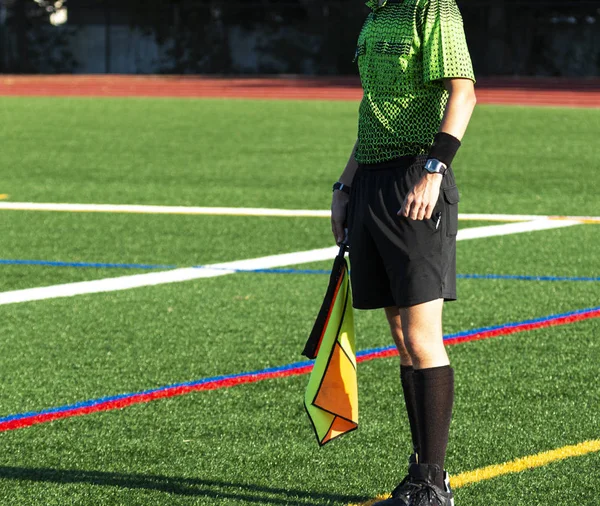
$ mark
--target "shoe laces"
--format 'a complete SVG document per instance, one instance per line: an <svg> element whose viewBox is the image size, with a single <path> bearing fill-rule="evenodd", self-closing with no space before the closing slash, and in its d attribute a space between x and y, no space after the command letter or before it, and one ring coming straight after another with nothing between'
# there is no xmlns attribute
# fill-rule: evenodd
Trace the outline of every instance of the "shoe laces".
<svg viewBox="0 0 600 506"><path fill-rule="evenodd" d="M392 497L397 496L400 492L411 493L416 490L420 489L420 485L413 480L411 476L406 476L402 481L392 492Z"/></svg>
<svg viewBox="0 0 600 506"><path fill-rule="evenodd" d="M420 482L418 483L414 483L414 486L418 488L415 492L413 499L414 505L420 505L424 498L427 505L436 503L431 502L435 499L439 505L444 505L444 500L439 494L437 490L430 484L426 482Z"/></svg>

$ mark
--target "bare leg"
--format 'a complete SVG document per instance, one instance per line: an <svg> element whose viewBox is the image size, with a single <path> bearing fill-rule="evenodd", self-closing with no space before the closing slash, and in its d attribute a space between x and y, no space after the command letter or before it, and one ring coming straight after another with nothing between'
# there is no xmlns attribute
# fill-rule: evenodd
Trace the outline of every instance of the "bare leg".
<svg viewBox="0 0 600 506"><path fill-rule="evenodd" d="M390 328L391 333L399 353L400 357L401 366L412 366L413 364L412 359L405 345L401 317L399 308L395 307L387 307L385 310L386 315Z"/></svg>
<svg viewBox="0 0 600 506"><path fill-rule="evenodd" d="M450 365L443 341L442 322L443 299L439 299L407 308L398 308L401 321L405 347L416 370Z"/></svg>
<svg viewBox="0 0 600 506"><path fill-rule="evenodd" d="M400 355L400 376L404 399L410 427L413 450L414 454L420 454L420 441L419 426L417 416L417 408L414 384L414 371L410 355L404 343L404 338L402 328L402 323L398 307L389 307L385 309L392 336Z"/></svg>
<svg viewBox="0 0 600 506"><path fill-rule="evenodd" d="M454 375L443 343L442 320L443 300L439 299L434 301L399 309L405 345L414 366L413 375L419 438L419 463L423 465L423 469L437 469L432 476L439 489L443 487L443 471L451 418L454 395Z"/></svg>

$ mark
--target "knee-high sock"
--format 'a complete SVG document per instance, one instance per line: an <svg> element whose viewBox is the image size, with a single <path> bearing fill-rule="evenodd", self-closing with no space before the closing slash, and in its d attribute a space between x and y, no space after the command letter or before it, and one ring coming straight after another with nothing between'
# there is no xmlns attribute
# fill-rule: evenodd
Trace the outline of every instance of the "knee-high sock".
<svg viewBox="0 0 600 506"><path fill-rule="evenodd" d="M419 463L439 465L440 470L444 470L444 465L454 398L454 376L453 369L449 366L438 367L418 370L414 371L414 379L420 438L420 446ZM443 489L443 473L440 471L437 485Z"/></svg>
<svg viewBox="0 0 600 506"><path fill-rule="evenodd" d="M414 453L420 454L420 440L416 398L414 384L414 371L413 366L400 366L400 374L402 387L410 426L413 448Z"/></svg>

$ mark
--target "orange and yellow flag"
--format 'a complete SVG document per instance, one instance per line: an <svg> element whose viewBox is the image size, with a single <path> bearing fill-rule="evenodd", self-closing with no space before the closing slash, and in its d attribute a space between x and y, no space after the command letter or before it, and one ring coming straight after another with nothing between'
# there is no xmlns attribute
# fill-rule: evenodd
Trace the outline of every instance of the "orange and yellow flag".
<svg viewBox="0 0 600 506"><path fill-rule="evenodd" d="M341 246L340 253L335 260L327 292L316 321L303 353L308 358L316 358L313 370L310 376L305 395L304 404L320 445L324 444L339 436L356 429L358 425L358 398L354 322L352 304L352 297L347 263L344 257L345 246Z"/></svg>

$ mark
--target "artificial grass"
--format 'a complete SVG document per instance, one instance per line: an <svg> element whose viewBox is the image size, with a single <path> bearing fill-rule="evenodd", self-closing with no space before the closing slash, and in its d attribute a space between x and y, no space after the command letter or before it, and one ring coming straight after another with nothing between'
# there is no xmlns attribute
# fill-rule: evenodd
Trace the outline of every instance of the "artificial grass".
<svg viewBox="0 0 600 506"><path fill-rule="evenodd" d="M326 275L240 274L117 292L4 306L0 308L5 338L0 340L5 353L0 371L0 414L43 408L101 396L133 391L211 376L248 371L295 362L302 359L299 354L317 313L328 279ZM459 280L460 302L448 304L445 311L445 333L545 316L597 305L598 283L485 280ZM368 348L390 344L386 324L380 312L357 312L358 348ZM557 231L537 232L549 240ZM30 375L33 369L46 379L40 383L38 375ZM511 266L512 258L505 258L504 265Z"/></svg>
<svg viewBox="0 0 600 506"><path fill-rule="evenodd" d="M158 265L185 267L232 261L333 246L329 220L324 218L281 218L230 216L182 216L76 213L19 212L5 212L0 223L0 234L5 240L0 250L1 260L23 260L97 263ZM0 291L4 291L152 272L156 269L136 269L50 266L36 265L1 265ZM483 226L488 222L460 221L460 228ZM329 261L318 268L330 269ZM313 263L298 267L306 270Z"/></svg>
<svg viewBox="0 0 600 506"><path fill-rule="evenodd" d="M403 475L410 445L399 385L397 359L383 359L359 365L361 424L358 431L319 450L301 405L307 376L194 394L0 434L0 504L195 505L345 505L389 491ZM345 162L354 133L356 103L119 99L0 99L3 141L0 163L9 169L0 174L0 193L10 193L10 200L309 208L328 208L331 183ZM216 375L255 370L303 360L299 354L319 308L327 281L327 275L240 274L118 292L0 306L0 416ZM599 319L454 346L449 352L457 374L457 398L447 465L453 474L598 437L600 392L597 381ZM219 262L332 245L327 220L311 219L57 214L3 211L1 258L28 258L44 260L192 264ZM582 166L591 166L599 111L479 106L456 165L462 197L461 212L597 214L594 173L569 170L568 184L563 177L575 152ZM458 242L459 273L598 276L600 260L590 253L598 241L599 225L584 226ZM459 301L445 306L445 333L544 316L598 305L599 282L553 282L460 279ZM590 506L600 481L595 471L600 457L596 454L457 490L457 505L552 504L568 497ZM132 271L3 266L2 290L136 273ZM382 312L356 312L358 349L392 344ZM297 267L329 269L331 261ZM50 138L47 132L67 132Z"/></svg>
<svg viewBox="0 0 600 506"><path fill-rule="evenodd" d="M485 238L457 243L457 270L462 273L534 275L596 277L600 276L600 256L591 253L587 245L599 244L600 238L600 225L577 225L572 227L556 229L549 232L535 232Z"/></svg>
<svg viewBox="0 0 600 506"><path fill-rule="evenodd" d="M145 274L152 271L139 269L129 269L125 270L121 269L56 267L48 267L33 265L2 265L2 275L0 278L0 292L6 292L16 290L50 286L61 284L90 281L100 279L112 278L125 275Z"/></svg>
<svg viewBox="0 0 600 506"><path fill-rule="evenodd" d="M566 497L571 501L584 506L596 506L598 503L596 495L597 479L587 479L588 476L597 476L597 470L600 465L600 456L598 453L551 464L545 467L514 475L502 477L489 482L480 483L457 491L457 499L463 504L484 504L492 506L503 506L506 502L505 498L510 497L511 505L520 506L558 504L564 503Z"/></svg>
<svg viewBox="0 0 600 506"><path fill-rule="evenodd" d="M257 504L340 505L374 496L391 488L402 476L410 444L397 377L397 359L384 359L362 364L359 369L361 409L360 430L319 450L299 402L307 377L276 380L225 390L201 393L77 419L71 419L0 435L6 452L0 472L0 494L27 503L59 504L67 497L96 504L227 504L244 505ZM458 345L450 349L457 373L457 400L447 465L455 473L596 437L598 420L594 415L580 417L581 410L596 404L600 392L594 385L597 345L592 337L600 328L595 320L559 329L536 331L483 342ZM483 486L494 505L503 500L525 503L521 489L501 485L502 497L493 494L497 484L516 477L505 477L458 491L457 496L464 506L480 506L476 489ZM595 475L590 473L587 480L571 480L571 490L584 498ZM564 463L564 472L570 473L573 464ZM551 471L534 471L542 476ZM537 496L547 497L541 490Z"/></svg>
<svg viewBox="0 0 600 506"><path fill-rule="evenodd" d="M326 209L329 205L329 189L346 162L356 137L356 102L147 99L22 98L1 97L0 106L3 116L0 164L6 168L0 177L0 191L16 201L121 203L300 208ZM475 212L592 215L597 212L596 201L588 196L588 189L600 185L600 175L590 170L572 170L576 159L577 167L593 167L596 159L595 142L600 126L600 110L498 106L478 106L455 166L463 197L463 212Z"/></svg>
<svg viewBox="0 0 600 506"><path fill-rule="evenodd" d="M263 218L237 216L229 217L222 216L150 215L23 212L4 212L0 225L0 234L6 239L0 251L0 257L4 259L165 265L183 267L225 262L326 247L333 245L328 220L317 218ZM61 267L3 266L5 275L0 280L0 290L6 290L50 285L64 282L134 274L149 271L117 269L72 269Z"/></svg>
<svg viewBox="0 0 600 506"><path fill-rule="evenodd" d="M272 207L303 207L328 202L331 185L331 169L345 163L352 147L353 113L357 105L346 103L335 105L328 103L228 101L219 100L93 99L20 99L0 98L3 114L12 125L5 133L6 144L0 156L2 166L19 168L0 179L0 188L14 200L100 202L121 203L177 203L181 205L202 205ZM47 131L69 132L61 137L46 138ZM330 151L334 143L327 140L333 131L337 141L337 153ZM313 191L317 186L322 194L318 201Z"/></svg>
<svg viewBox="0 0 600 506"><path fill-rule="evenodd" d="M94 262L160 264L186 266L225 262L282 253L326 247L334 244L328 219L231 216L144 215L116 214L20 212L4 212L0 227L0 232L6 240L1 249L2 258L10 258Z"/></svg>

